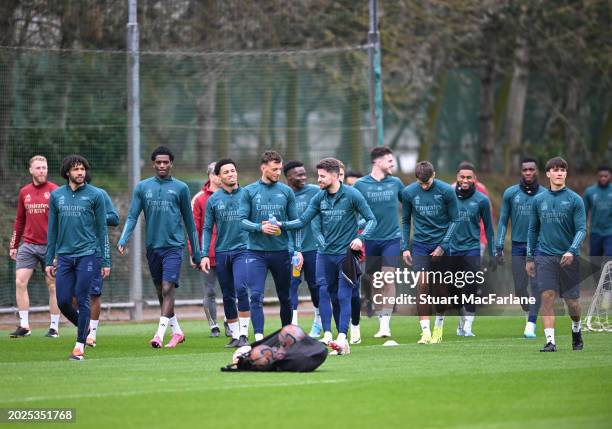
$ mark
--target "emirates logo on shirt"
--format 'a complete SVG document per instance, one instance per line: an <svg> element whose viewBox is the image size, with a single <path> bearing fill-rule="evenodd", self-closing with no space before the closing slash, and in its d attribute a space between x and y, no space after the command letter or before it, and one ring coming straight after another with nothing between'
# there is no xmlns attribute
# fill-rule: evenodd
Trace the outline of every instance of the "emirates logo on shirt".
<svg viewBox="0 0 612 429"><path fill-rule="evenodd" d="M48 200L50 198L50 194L49 192L45 192L44 194L44 198Z"/></svg>

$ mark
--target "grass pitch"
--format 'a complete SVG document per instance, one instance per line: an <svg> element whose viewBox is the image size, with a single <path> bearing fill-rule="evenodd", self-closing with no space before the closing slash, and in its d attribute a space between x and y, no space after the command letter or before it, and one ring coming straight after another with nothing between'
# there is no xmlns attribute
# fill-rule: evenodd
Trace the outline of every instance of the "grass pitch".
<svg viewBox="0 0 612 429"><path fill-rule="evenodd" d="M0 331L0 408L76 407L76 424L65 427L112 428L145 427L180 427L241 428L245 427L334 428L436 427L455 428L569 428L612 427L612 334L585 334L585 351L571 352L570 321L559 317L557 325L558 353L538 353L543 341L540 325L536 341L521 338L524 318L477 317L474 327L477 338L459 338L455 336L456 318L447 318L444 343L433 345L416 345L419 332L416 318L396 317L392 319L393 338L402 345L395 347L381 347L383 341L371 338L377 327L377 319L362 319L362 344L353 347L350 356L331 356L316 372L308 374L272 373L220 373L219 368L230 362L232 352L222 348L227 339L209 339L206 322L182 322L188 340L176 349L151 349L147 344L157 324L100 325L97 349L86 349L86 361L66 361L74 342L75 328L62 326L59 339L44 338L44 329L34 330L30 338L8 339L8 330ZM267 325L271 330L278 325L278 320L268 320ZM37 423L36 427L59 427Z"/></svg>

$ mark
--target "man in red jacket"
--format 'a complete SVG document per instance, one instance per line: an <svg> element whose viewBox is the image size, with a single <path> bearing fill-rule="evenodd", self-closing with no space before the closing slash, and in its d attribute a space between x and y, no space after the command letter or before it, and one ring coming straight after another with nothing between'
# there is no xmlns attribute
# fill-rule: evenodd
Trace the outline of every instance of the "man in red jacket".
<svg viewBox="0 0 612 429"><path fill-rule="evenodd" d="M29 309L29 298L27 286L36 266L40 264L42 272L45 272L45 259L47 243L47 233L50 193L59 186L47 180L48 172L47 161L44 156L36 155L29 160L29 171L32 177L32 182L21 189L18 195L17 212L10 244L10 257L16 261L16 300L19 313L20 323L16 330L10 334L11 338L25 337L31 334L28 317ZM46 336L53 338L58 337L58 329L60 313L57 303L54 279L45 276L49 294L49 304L51 316L51 324Z"/></svg>
<svg viewBox="0 0 612 429"><path fill-rule="evenodd" d="M213 231L209 254L211 268L208 273L202 272L204 279L204 298L203 303L204 309L211 331L210 337L218 337L221 332L217 324L217 314L215 284L216 278L216 273L215 268L216 264L215 255L215 248L217 236L216 224ZM196 228L200 242L200 247L202 244L202 234L206 209L206 204L210 196L219 189L220 184L220 180L214 173L215 162L208 164L207 171L208 179L201 189L202 190L193 196L191 204ZM226 335L229 328L226 325Z"/></svg>

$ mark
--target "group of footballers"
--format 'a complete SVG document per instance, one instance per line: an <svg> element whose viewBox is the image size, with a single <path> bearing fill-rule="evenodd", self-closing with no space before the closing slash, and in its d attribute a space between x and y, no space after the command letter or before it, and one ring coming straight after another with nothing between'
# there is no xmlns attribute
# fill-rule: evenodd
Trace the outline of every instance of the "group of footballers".
<svg viewBox="0 0 612 429"><path fill-rule="evenodd" d="M372 166L369 175L352 174L345 178L345 166L335 158L323 158L316 165L318 187L307 183L307 170L299 160L285 163L277 151L265 151L260 158L261 179L244 187L239 185L237 163L226 157L207 166L208 180L192 200L187 185L170 174L175 156L169 148L160 145L151 155L155 175L136 185L126 221L116 249L123 255L142 211L145 221L147 260L161 309L158 327L149 344L154 348L173 348L186 340L174 310L174 293L179 284L184 247L188 239L192 267L202 270L204 278L204 307L213 338L220 335L216 312L215 279L222 291L226 335L232 337L226 347L240 347L249 344L249 329L252 322L255 341L264 338L264 289L268 270L273 274L282 325L297 324L298 290L303 277L307 282L315 313L310 334L330 346L333 354L350 354L350 344L361 343L359 320L361 305L359 283L345 273L355 254L365 252L364 278L378 271L393 272L404 262L416 271L454 271L475 272L481 269L484 253L491 270L504 263L504 243L511 220L512 269L517 296L534 296L536 304L523 306L529 316L523 336L533 339L538 314L542 315L546 341L541 351L556 351L553 302L559 294L567 304L572 322L572 349L582 350L579 297L579 251L586 234L588 214L591 218L591 255L612 256L612 194L610 166L598 168L598 183L587 189L583 199L566 186L568 163L560 157L551 158L544 167L550 187L539 186L537 161L528 157L522 160L520 182L504 192L496 240L492 224L491 204L477 180L474 166L466 161L457 166L457 183L450 185L438 179L432 164L426 160L416 164L416 181L406 186L394 175L395 163L391 149L377 146L370 153ZM31 183L20 190L10 255L16 262L17 302L20 324L11 337L30 336L27 285L38 262L44 266L50 299L51 325L46 336L58 337L60 312L77 327L77 341L69 359L83 360L85 346L95 347L103 280L110 274L110 247L107 227L119 225L119 217L106 191L92 185L88 160L73 154L63 160L60 174L68 183L60 188L47 180L47 160L39 155L30 160ZM422 332L418 344L441 343L446 305L433 305L436 315L433 331L430 326L431 305L421 303L416 306ZM423 275L416 286L417 295L447 296L451 293L473 295L477 293L475 281L458 290L445 285L428 284ZM471 337L476 308L472 304L461 305L457 335ZM393 305L378 306L379 328L375 338L390 338ZM396 284L386 280L381 292L388 297L396 296ZM169 342L163 344L168 325L173 330ZM487 243L485 253L481 246L481 227ZM332 338L332 318L338 334ZM284 173L288 184L279 181Z"/></svg>

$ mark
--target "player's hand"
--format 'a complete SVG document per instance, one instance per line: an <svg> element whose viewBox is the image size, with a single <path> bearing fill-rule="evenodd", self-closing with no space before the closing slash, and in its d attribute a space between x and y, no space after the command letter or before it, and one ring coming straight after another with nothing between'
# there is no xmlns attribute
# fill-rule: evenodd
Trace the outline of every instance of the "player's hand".
<svg viewBox="0 0 612 429"><path fill-rule="evenodd" d="M487 268L490 272L495 272L497 268L497 259L494 257L490 257L488 261Z"/></svg>
<svg viewBox="0 0 612 429"><path fill-rule="evenodd" d="M405 250L402 255L404 261L407 265L412 266L412 256L410 251L409 250Z"/></svg>
<svg viewBox="0 0 612 429"><path fill-rule="evenodd" d="M46 266L45 269L46 275L50 278L55 278L56 272L56 267L54 266Z"/></svg>
<svg viewBox="0 0 612 429"><path fill-rule="evenodd" d="M127 247L125 246L117 245L117 249L121 255L125 255L126 253Z"/></svg>
<svg viewBox="0 0 612 429"><path fill-rule="evenodd" d="M299 260L299 262L297 267L300 272L303 266L304 261L303 254L301 252L297 252L298 262Z"/></svg>
<svg viewBox="0 0 612 429"><path fill-rule="evenodd" d="M570 252L566 252L562 257L560 261L560 264L563 268L572 264L574 259L574 255Z"/></svg>
<svg viewBox="0 0 612 429"><path fill-rule="evenodd" d="M533 261L528 261L525 268L527 273L530 277L535 278L536 273L535 266L535 262Z"/></svg>
<svg viewBox="0 0 612 429"><path fill-rule="evenodd" d="M109 267L104 267L101 269L101 273L104 280L110 276L111 268Z"/></svg>
<svg viewBox="0 0 612 429"><path fill-rule="evenodd" d="M496 260L498 265L503 266L505 262L504 259L504 255L503 250L497 250L496 255Z"/></svg>
<svg viewBox="0 0 612 429"><path fill-rule="evenodd" d="M10 249L9 254L11 259L15 260L16 262L17 250L18 249Z"/></svg>
<svg viewBox="0 0 612 429"><path fill-rule="evenodd" d="M278 226L270 224L271 223L263 223L262 226L262 231L264 234L271 235L277 235L280 233L280 229Z"/></svg>
<svg viewBox="0 0 612 429"><path fill-rule="evenodd" d="M210 269L210 258L208 257L203 257L200 263L200 270L208 274Z"/></svg>
<svg viewBox="0 0 612 429"><path fill-rule="evenodd" d="M361 250L363 244L361 240L362 239L356 238L350 243L350 248L353 250Z"/></svg>
<svg viewBox="0 0 612 429"><path fill-rule="evenodd" d="M444 251L441 246L437 246L430 254L433 258L440 258L444 253Z"/></svg>

